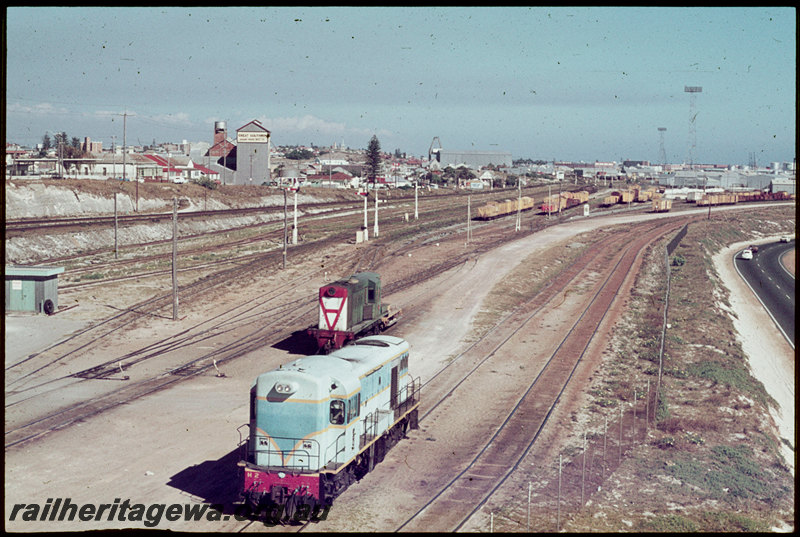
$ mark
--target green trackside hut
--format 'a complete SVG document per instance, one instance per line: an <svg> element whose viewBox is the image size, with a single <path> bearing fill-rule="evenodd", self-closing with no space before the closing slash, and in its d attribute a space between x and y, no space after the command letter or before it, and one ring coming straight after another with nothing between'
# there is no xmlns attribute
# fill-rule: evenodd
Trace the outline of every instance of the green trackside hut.
<svg viewBox="0 0 800 537"><path fill-rule="evenodd" d="M56 312L58 305L58 274L64 272L64 267L32 266L5 266L5 310L44 313L50 315Z"/></svg>

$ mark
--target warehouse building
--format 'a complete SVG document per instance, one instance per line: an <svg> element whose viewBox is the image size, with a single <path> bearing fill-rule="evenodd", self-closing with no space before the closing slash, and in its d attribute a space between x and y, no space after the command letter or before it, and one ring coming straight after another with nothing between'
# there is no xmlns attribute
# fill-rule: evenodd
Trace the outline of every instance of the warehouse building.
<svg viewBox="0 0 800 537"><path fill-rule="evenodd" d="M448 166L457 167L462 165L472 169L479 169L489 165L508 167L512 165L512 154L508 152L474 151L456 151L439 149L431 153L443 168Z"/></svg>

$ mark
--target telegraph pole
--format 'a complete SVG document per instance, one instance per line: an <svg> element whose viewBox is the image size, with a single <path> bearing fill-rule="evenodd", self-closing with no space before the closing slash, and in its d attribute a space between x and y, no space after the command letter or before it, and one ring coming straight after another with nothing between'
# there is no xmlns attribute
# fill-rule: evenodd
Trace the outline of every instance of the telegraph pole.
<svg viewBox="0 0 800 537"><path fill-rule="evenodd" d="M467 242L468 244L471 238L471 196L468 196L467 217Z"/></svg>
<svg viewBox="0 0 800 537"><path fill-rule="evenodd" d="M418 218L418 183L419 182L415 181L415 212L414 217L416 221Z"/></svg>
<svg viewBox="0 0 800 537"><path fill-rule="evenodd" d="M228 144L227 137L227 120L226 120L224 132L223 151L223 185L227 184L226 183L227 169L227 155L228 150L227 142Z"/></svg>
<svg viewBox="0 0 800 537"><path fill-rule="evenodd" d="M115 180L117 180L116 171L116 143L115 145L116 136L113 135L111 136L112 140L112 174Z"/></svg>
<svg viewBox="0 0 800 537"><path fill-rule="evenodd" d="M177 206L178 208L177 198L173 198L173 240L172 263L172 280L173 302L173 321L178 320L178 305L177 282Z"/></svg>
<svg viewBox="0 0 800 537"><path fill-rule="evenodd" d="M298 220L297 205L297 196L299 188L295 185L293 188L294 194L294 221L292 237L292 244L295 245L297 244L298 236L298 223L297 218Z"/></svg>
<svg viewBox="0 0 800 537"><path fill-rule="evenodd" d="M123 181L127 181L127 148L126 135L127 111L122 114L123 118ZM135 206L134 210L138 213L138 203L139 199L138 186L138 178L134 177L134 181L136 182L135 193Z"/></svg>
<svg viewBox="0 0 800 537"><path fill-rule="evenodd" d="M379 202L378 198L377 183L375 179L374 184L375 203L374 216L374 227L373 234L376 239L379 235L378 214L378 202Z"/></svg>
<svg viewBox="0 0 800 537"><path fill-rule="evenodd" d="M515 231L521 231L521 181L518 177L518 204L516 221L515 226Z"/></svg>
<svg viewBox="0 0 800 537"><path fill-rule="evenodd" d="M363 238L364 241L368 241L368 183L364 186L366 187L366 191L362 193L364 200L364 214L363 233L364 237Z"/></svg>
<svg viewBox="0 0 800 537"><path fill-rule="evenodd" d="M288 237L287 232L288 221L287 210L287 193L285 188L284 190L284 228L283 251L283 269L286 268L287 248Z"/></svg>
<svg viewBox="0 0 800 537"><path fill-rule="evenodd" d="M117 194L115 191L114 196L114 252L115 260L118 256L118 224L117 201Z"/></svg>

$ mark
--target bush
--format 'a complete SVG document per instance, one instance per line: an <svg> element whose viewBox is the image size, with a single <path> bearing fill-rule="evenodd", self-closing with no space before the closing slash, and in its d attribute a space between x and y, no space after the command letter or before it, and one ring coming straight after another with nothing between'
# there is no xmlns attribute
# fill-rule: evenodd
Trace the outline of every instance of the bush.
<svg viewBox="0 0 800 537"><path fill-rule="evenodd" d="M198 179L194 179L193 182L210 190L214 190L218 187L218 183L206 176L202 176Z"/></svg>

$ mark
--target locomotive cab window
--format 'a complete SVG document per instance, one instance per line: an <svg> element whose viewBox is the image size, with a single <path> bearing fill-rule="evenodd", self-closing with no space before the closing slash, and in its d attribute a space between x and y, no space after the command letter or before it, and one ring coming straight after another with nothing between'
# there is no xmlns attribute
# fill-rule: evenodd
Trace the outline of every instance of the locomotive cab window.
<svg viewBox="0 0 800 537"><path fill-rule="evenodd" d="M344 423L345 419L345 402L341 400L335 400L330 402L330 423L336 425L340 425Z"/></svg>

